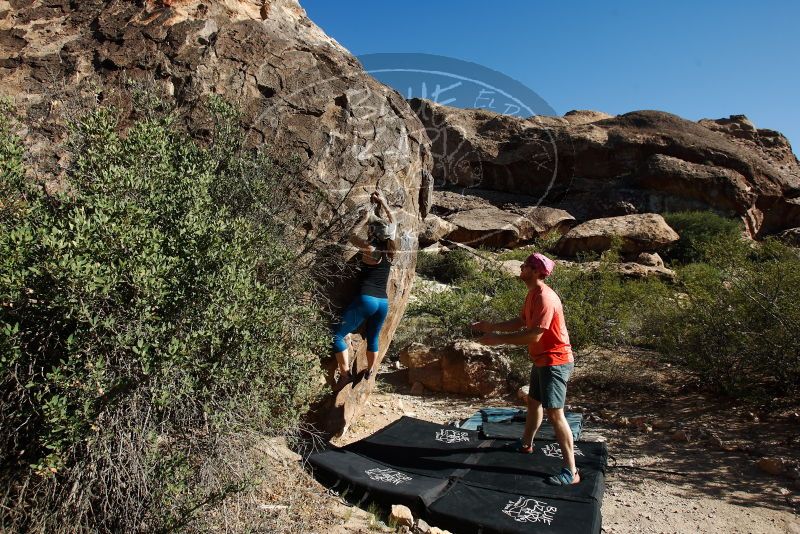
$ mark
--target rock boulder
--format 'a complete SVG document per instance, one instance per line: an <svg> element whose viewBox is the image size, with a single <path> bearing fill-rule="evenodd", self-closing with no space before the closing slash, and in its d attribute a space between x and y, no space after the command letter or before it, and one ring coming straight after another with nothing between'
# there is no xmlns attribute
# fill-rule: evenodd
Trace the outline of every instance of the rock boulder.
<svg viewBox="0 0 800 534"><path fill-rule="evenodd" d="M556 265L564 267L575 268L587 273L593 273L598 272L604 269L618 274L626 278L633 279L655 278L669 282L674 281L677 277L677 273L663 265L648 265L637 262L621 262L607 263L598 261L578 262L573 262L562 260L556 260Z"/></svg>
<svg viewBox="0 0 800 534"><path fill-rule="evenodd" d="M641 252L636 256L635 263L642 265L652 267L664 267L664 263L662 257L657 253L653 253Z"/></svg>
<svg viewBox="0 0 800 534"><path fill-rule="evenodd" d="M455 224L439 217L433 214L428 214L424 221L424 227L418 238L420 246L427 246L433 244L446 237L458 228Z"/></svg>
<svg viewBox="0 0 800 534"><path fill-rule="evenodd" d="M475 247L481 246L498 248L505 247L512 247L523 241L528 240L535 236L535 232L531 223L526 217L493 207L487 207L459 211L447 217L447 221L457 228L448 234L447 239Z"/></svg>
<svg viewBox="0 0 800 534"><path fill-rule="evenodd" d="M202 139L210 127L203 109L213 93L239 106L249 146L268 145L277 157L299 157L305 185L296 194L314 201L308 211L316 216L302 231L339 249L348 225L332 223L346 219L367 203L369 192L380 186L399 221L401 253L388 287L392 305L380 338L382 354L389 345L410 293L417 247L416 236L429 209L432 183L430 143L418 118L400 96L365 73L356 58L314 24L295 0L145 0L133 3L129 0L12 2L0 21L0 94L13 98L25 127L25 141L37 174L57 184L67 162L61 143L65 138L68 118L96 107L99 102L117 107L123 125L138 113L138 105L127 86L132 82L180 108L187 131ZM341 394L327 406L326 427L340 430L361 408L373 383L365 380ZM356 288L343 282L332 289L330 297L338 305L346 305ZM365 368L364 344L357 341L359 371Z"/></svg>
<svg viewBox="0 0 800 534"><path fill-rule="evenodd" d="M627 254L659 250L679 240L679 236L666 222L660 214L638 214L590 220L573 228L561 237L555 247L555 253L564 256L574 256L582 252L595 252L599 253L610 249L615 238L621 239L621 252Z"/></svg>
<svg viewBox="0 0 800 534"><path fill-rule="evenodd" d="M800 247L800 227L785 230L777 235L778 239L791 246Z"/></svg>
<svg viewBox="0 0 800 534"><path fill-rule="evenodd" d="M432 198L432 211L452 225L452 229L448 228L447 234L441 236L453 241L474 246L481 246L495 248L513 248L536 237L543 236L553 232L562 234L575 224L575 219L567 211L546 206L532 205L535 199L522 196L505 195L483 190L470 189L461 191L434 191ZM435 219L431 219L431 231L427 230L420 235L420 243L426 242L443 231L438 225L435 232L432 224L439 224Z"/></svg>
<svg viewBox="0 0 800 534"><path fill-rule="evenodd" d="M401 352L401 361L409 370L409 384L421 383L427 390L469 395L488 396L504 393L507 388L507 377L510 371L510 364L507 358L498 351L469 340L458 340L441 347L433 348L417 343L413 343Z"/></svg>

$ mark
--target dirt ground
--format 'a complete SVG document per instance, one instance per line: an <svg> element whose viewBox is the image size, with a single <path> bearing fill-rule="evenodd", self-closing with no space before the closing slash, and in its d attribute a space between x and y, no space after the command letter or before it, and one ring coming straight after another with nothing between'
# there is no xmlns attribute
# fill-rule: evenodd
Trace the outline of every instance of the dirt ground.
<svg viewBox="0 0 800 534"><path fill-rule="evenodd" d="M756 463L764 457L781 457L796 466L800 456L800 419L797 401L768 411L727 400L719 400L697 387L692 377L657 361L645 351L598 351L579 355L568 395L569 410L584 412L584 439L606 441L611 456L602 508L604 533L800 533L800 484L791 468L778 475L766 474ZM404 415L441 423L466 418L485 406L514 406L514 397L483 399L429 393L412 397L406 371L384 367L378 376L376 388L359 420L334 444L343 445L365 437ZM333 518L328 530L333 533L388 531L376 510L360 510L333 496L328 497Z"/></svg>

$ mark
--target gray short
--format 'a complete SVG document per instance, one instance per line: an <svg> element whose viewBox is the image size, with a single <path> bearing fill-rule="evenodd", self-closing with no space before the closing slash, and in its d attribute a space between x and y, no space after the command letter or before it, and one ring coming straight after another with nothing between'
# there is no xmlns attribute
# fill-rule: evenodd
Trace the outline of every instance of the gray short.
<svg viewBox="0 0 800 534"><path fill-rule="evenodd" d="M531 371L529 396L542 404L543 408L563 408L565 404L567 385L569 378L574 367L574 363L569 363L556 366L551 366L539 367L533 366Z"/></svg>

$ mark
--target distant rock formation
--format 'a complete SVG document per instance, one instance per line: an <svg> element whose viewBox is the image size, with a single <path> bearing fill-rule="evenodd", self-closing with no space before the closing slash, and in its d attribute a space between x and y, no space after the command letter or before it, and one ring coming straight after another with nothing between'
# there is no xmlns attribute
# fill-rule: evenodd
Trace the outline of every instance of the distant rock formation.
<svg viewBox="0 0 800 534"><path fill-rule="evenodd" d="M612 248L614 238L620 239L620 253L638 255L642 253L657 251L677 242L680 237L666 222L662 216L657 214L635 214L622 216L596 219L590 220L575 227L561 237L554 247L554 252L562 256L574 256L583 252L603 252ZM649 257L646 261L651 261Z"/></svg>
<svg viewBox="0 0 800 534"><path fill-rule="evenodd" d="M430 207L430 143L421 124L404 99L366 74L353 56L310 21L298 3L292 0L147 0L13 1L0 3L0 94L12 97L26 124L25 138L36 173L56 183L67 162L57 143L65 139L67 117L103 104L113 104L123 112L123 124L135 104L124 88L130 79L146 85L183 109L188 130L201 136L209 130L200 110L208 94L218 94L241 108L251 145L267 144L277 154L300 155L308 191L323 192L323 202L310 208L317 218L303 231L338 244L343 236L327 234L329 221L366 204L369 192L379 185L399 220L402 251L388 286L392 304L380 341L383 354L387 348L406 306L414 273L417 245L415 238ZM358 411L373 385L367 380L340 394L326 421L330 430L341 429ZM331 291L334 301L345 304L354 289L342 283ZM358 343L359 371L365 368L364 343Z"/></svg>
<svg viewBox="0 0 800 534"><path fill-rule="evenodd" d="M437 240L445 239L472 246L483 246L493 248L513 248L533 239L553 233L564 234L576 221L567 211L543 206L531 206L527 204L533 200L480 190L470 189L468 194L452 191L433 191L431 212L436 215L429 215L425 223L431 228L420 235L420 241L427 245ZM437 232L432 231L435 224ZM438 235L436 240L431 239Z"/></svg>
<svg viewBox="0 0 800 534"><path fill-rule="evenodd" d="M776 131L755 128L744 116L693 122L668 113L656 111L636 111L615 117L592 111L571 111L563 117L536 116L525 120L478 109L455 109L415 98L409 102L426 127L433 142L435 182L528 195L538 204L564 208L580 221L607 216L692 209L706 209L743 220L751 236L760 237L800 225L800 166L786 138Z"/></svg>

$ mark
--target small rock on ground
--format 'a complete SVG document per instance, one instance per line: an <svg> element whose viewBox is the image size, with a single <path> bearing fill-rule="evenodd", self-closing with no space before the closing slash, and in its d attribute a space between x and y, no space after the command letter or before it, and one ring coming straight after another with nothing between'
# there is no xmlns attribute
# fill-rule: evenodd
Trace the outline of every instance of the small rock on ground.
<svg viewBox="0 0 800 534"><path fill-rule="evenodd" d="M390 517L390 521L399 526L406 526L410 527L414 525L414 519L412 513L408 507L401 505L392 505Z"/></svg>

